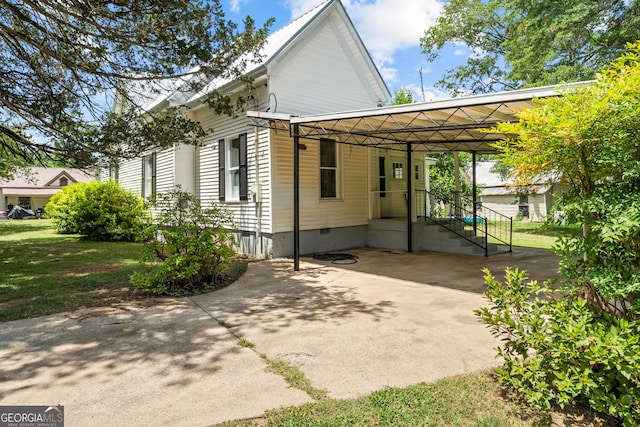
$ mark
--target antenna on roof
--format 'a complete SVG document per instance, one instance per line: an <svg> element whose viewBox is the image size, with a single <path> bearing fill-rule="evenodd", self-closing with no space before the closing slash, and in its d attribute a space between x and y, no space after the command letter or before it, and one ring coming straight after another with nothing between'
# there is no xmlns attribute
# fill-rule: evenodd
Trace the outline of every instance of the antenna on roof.
<svg viewBox="0 0 640 427"><path fill-rule="evenodd" d="M425 95L423 77L423 71L421 66L418 71L420 76L421 90L423 102L426 102Z"/></svg>

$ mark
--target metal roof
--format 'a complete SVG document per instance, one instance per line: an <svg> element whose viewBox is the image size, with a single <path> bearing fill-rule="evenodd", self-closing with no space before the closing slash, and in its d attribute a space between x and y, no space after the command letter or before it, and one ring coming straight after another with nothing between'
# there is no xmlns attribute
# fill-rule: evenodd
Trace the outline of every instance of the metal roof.
<svg viewBox="0 0 640 427"><path fill-rule="evenodd" d="M293 126L298 125L298 134L300 138L315 139L330 139L341 143L400 150L405 151L410 143L412 151L432 152L463 151L482 153L493 153L496 149L490 145L509 136L504 134L488 131L500 122L517 122L519 111L531 107L534 99L552 96L558 96L590 82L581 82L572 84L524 89L506 92L464 97L431 102L406 104L353 111L321 114L310 116L295 116L252 111L247 113L254 123L276 129L289 131L293 136Z"/></svg>

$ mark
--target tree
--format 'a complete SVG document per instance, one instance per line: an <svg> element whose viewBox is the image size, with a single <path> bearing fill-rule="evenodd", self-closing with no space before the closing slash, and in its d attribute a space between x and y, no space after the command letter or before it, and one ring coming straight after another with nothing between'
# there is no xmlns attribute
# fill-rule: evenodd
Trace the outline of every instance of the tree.
<svg viewBox="0 0 640 427"><path fill-rule="evenodd" d="M625 48L625 43L640 38L640 3L636 0L625 1L615 0L569 0L565 1L547 0L536 1L522 0L451 0L446 3L444 12L438 19L436 25L426 30L420 44L429 61L437 59L444 45L462 43L474 51L465 64L447 71L437 84L455 94L461 92L484 93L505 89L588 80L594 77L595 73L617 57Z"/></svg>
<svg viewBox="0 0 640 427"><path fill-rule="evenodd" d="M413 96L413 92L408 88L401 87L394 91L393 98L390 105L396 105L409 104L414 102Z"/></svg>
<svg viewBox="0 0 640 427"><path fill-rule="evenodd" d="M241 30L236 23L226 20L219 0L70 0L65 2L20 0L0 0L0 108L0 154L4 160L0 166L0 176L7 176L15 165L41 162L47 158L74 160L76 167L91 164L99 156L134 156L151 147L162 148L178 141L194 143L203 132L199 125L186 119L177 107L158 114L149 113L140 121L140 108L146 99L162 90L181 84L197 91L215 76L239 76L252 56L264 42L271 20L259 29L248 16ZM117 115L107 111L104 106L117 92L126 108ZM209 102L224 111L230 109L228 99L212 92ZM126 91L119 90L124 84Z"/></svg>
<svg viewBox="0 0 640 427"><path fill-rule="evenodd" d="M505 284L498 282L486 271L488 306L476 312L502 342L498 352L505 364L497 371L500 379L536 408L549 409L553 403L563 406L579 401L587 403L594 411L617 417L623 426L636 426L640 421L640 125L640 43L637 42L601 73L593 84L560 96L538 100L531 109L522 111L519 123L498 125L498 131L519 136L496 144L502 151L502 161L513 168L517 178L524 183L543 181L568 183L571 189L562 202L569 219L583 222L583 235L562 238L556 249L560 256L561 286L526 281L526 273L507 269Z"/></svg>
<svg viewBox="0 0 640 427"><path fill-rule="evenodd" d="M582 293L594 305L617 315L634 317L640 315L640 198L640 53L640 43L635 43L606 70L599 74L595 83L559 97L538 100L530 110L522 111L519 123L498 125L498 131L519 136L496 144L502 152L501 160L511 168L520 182L560 181L568 184L572 190L566 195L563 205L569 219L583 223L583 237L562 240L559 250L563 258L561 269L574 291Z"/></svg>

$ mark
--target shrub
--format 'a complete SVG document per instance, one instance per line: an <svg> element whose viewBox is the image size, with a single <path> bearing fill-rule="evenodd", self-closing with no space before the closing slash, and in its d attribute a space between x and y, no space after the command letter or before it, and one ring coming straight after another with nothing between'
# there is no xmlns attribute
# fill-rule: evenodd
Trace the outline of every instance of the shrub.
<svg viewBox="0 0 640 427"><path fill-rule="evenodd" d="M150 291L156 294L173 295L182 295L209 288L217 283L222 273L226 270L229 260L235 253L233 249L233 236L229 227L232 223L230 214L221 206L212 204L209 208L202 207L198 199L186 192L177 189L164 194L160 194L152 204L157 217L147 221L144 235L146 244L141 262L147 265L147 271L131 275L131 281L136 288Z"/></svg>
<svg viewBox="0 0 640 427"><path fill-rule="evenodd" d="M104 182L76 183L65 187L58 193L53 196L46 207L46 211L57 231L62 234L77 233L97 241L136 241L142 232L143 220L148 215L146 211L144 201L130 191L122 188L114 181Z"/></svg>
<svg viewBox="0 0 640 427"><path fill-rule="evenodd" d="M77 183L63 187L61 191L53 195L45 208L47 215L51 220L57 232L61 234L78 234L79 232L76 212L81 204L85 196L86 183Z"/></svg>
<svg viewBox="0 0 640 427"><path fill-rule="evenodd" d="M603 310L594 310L586 300L570 293L554 291L549 281L541 285L534 281L527 282L526 272L507 269L504 284L498 281L485 269L485 275L488 291L484 294L490 305L475 312L489 326L492 333L502 339L503 345L496 350L505 363L498 371L501 381L512 387L534 407L549 410L554 402L563 407L574 401L585 400L595 411L620 418L627 427L640 424L640 326L637 321L616 317Z"/></svg>

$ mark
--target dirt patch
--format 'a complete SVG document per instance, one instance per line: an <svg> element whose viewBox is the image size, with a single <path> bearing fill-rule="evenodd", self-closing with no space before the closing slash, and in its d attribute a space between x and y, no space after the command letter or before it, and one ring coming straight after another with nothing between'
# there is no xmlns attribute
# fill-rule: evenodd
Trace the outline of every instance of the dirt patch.
<svg viewBox="0 0 640 427"><path fill-rule="evenodd" d="M123 268L121 265L114 265L95 264L91 265L76 265L60 271L58 275L61 277L79 277L97 273L110 272L117 271Z"/></svg>
<svg viewBox="0 0 640 427"><path fill-rule="evenodd" d="M29 298L25 298L17 299L1 303L0 304L0 310L3 310L8 308L14 306L25 304L27 304L31 302L35 299L35 297L31 297Z"/></svg>
<svg viewBox="0 0 640 427"><path fill-rule="evenodd" d="M132 284L125 282L111 283L103 285L93 291L91 297L83 305L83 307L121 307L131 305L138 307L148 307L154 305L165 303L167 299L161 296L155 295L147 291L135 289ZM218 283L206 288L203 292L209 292L224 288L235 282L246 270L247 260L240 259L232 262L224 275L219 279ZM84 271L80 268L77 273ZM99 267L109 267L107 266L96 266Z"/></svg>

